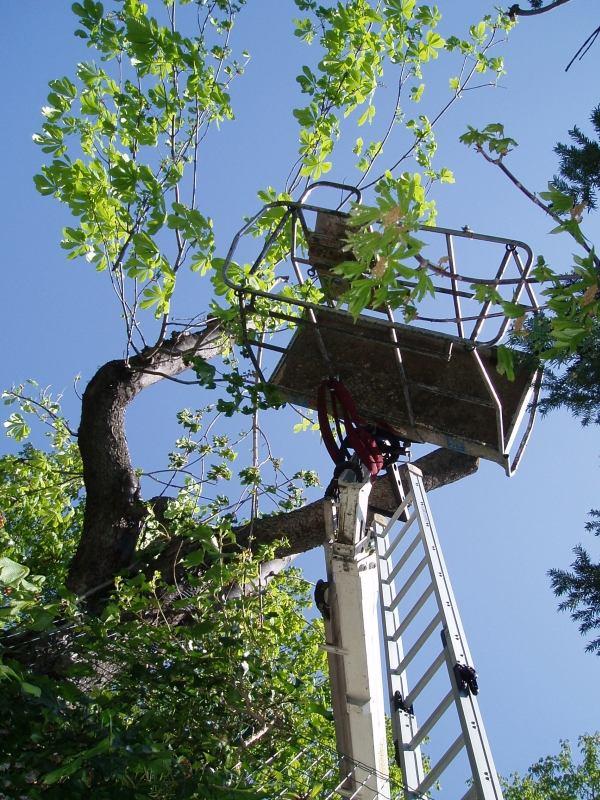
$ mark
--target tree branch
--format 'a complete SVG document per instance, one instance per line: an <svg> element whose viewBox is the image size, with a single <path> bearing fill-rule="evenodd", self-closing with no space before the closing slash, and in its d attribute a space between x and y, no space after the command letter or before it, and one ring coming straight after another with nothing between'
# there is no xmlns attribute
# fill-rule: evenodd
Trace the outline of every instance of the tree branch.
<svg viewBox="0 0 600 800"><path fill-rule="evenodd" d="M260 517L234 529L237 546L255 550L261 546L267 545L285 539L283 546L277 548L274 561L263 566L261 573L264 580L288 566L294 556L321 546L325 543L324 509L325 499L320 499L293 511ZM445 449L438 449L416 460L415 464L423 473L425 489L429 491L459 480L476 472L478 465L478 458ZM185 582L185 570L180 564L185 555L198 547L195 543L177 538L161 553L153 564L153 569L158 569L169 584L177 581ZM376 480L371 492L370 503L371 514L375 511L392 514L396 509L397 503L387 476L383 475ZM162 498L163 502L168 502L166 498Z"/></svg>
<svg viewBox="0 0 600 800"><path fill-rule="evenodd" d="M125 431L125 413L128 406L142 390L163 379L174 378L188 367L188 356L199 355L206 359L214 358L222 351L224 335L216 321L211 320L200 333L175 333L155 351L150 347L127 362L123 359L108 362L99 369L85 390L82 401L82 415L78 435L86 492L86 504L82 535L69 570L67 585L80 596L97 596L96 587L109 587L116 574L144 561L144 554L135 552L147 513L147 506L141 501L139 481L131 462ZM286 542L275 554L282 564L290 556L321 546L324 540L324 524L323 499L295 511L257 518L235 530L238 546L253 549L285 538ZM416 464L422 469L427 490L455 481L477 470L477 459L445 450L438 450L418 460ZM184 577L180 559L195 546L191 541L174 540L153 564L169 582ZM387 480L381 477L372 490L372 503L377 509L393 511L395 502Z"/></svg>
<svg viewBox="0 0 600 800"><path fill-rule="evenodd" d="M276 556L280 558L306 551L323 545L325 540L324 519L324 499L320 499L301 508L290 512L262 517L254 521L252 529L252 538L263 545L282 539L287 539L287 544L277 550ZM473 474L478 469L478 458L443 449L438 449L416 461L415 465L422 470L425 488L429 491ZM377 479L371 491L370 502L370 509L391 514L396 510L397 504L388 477L384 475ZM250 544L250 523L235 529L237 543L244 547Z"/></svg>
<svg viewBox="0 0 600 800"><path fill-rule="evenodd" d="M99 369L86 388L82 400L82 413L78 436L78 442L81 454L86 492L86 505L81 539L70 567L67 582L70 589L80 595L112 579L122 569L131 564L146 511L139 497L139 481L130 459L125 430L125 412L129 404L142 390L166 377L173 377L188 368L187 357L198 354L207 359L215 357L222 349L223 334L217 322L212 319L200 333L175 333L158 348L147 349L127 362L122 359L108 362Z"/></svg>
<svg viewBox="0 0 600 800"><path fill-rule="evenodd" d="M560 226L564 221L552 208L551 205L546 204L533 192L526 188L505 164L502 157L494 158L484 151L482 146L477 145L476 149L484 158L488 162L498 167L511 182L533 203L546 213ZM586 241L578 242L588 254L592 256L596 267L600 269L600 258L596 255L592 246L588 245Z"/></svg>
<svg viewBox="0 0 600 800"><path fill-rule="evenodd" d="M533 16L545 13L565 4L571 1L569 0L555 0L546 6L541 6L536 8L522 9L519 4L515 4L508 9L507 14L509 17L524 16Z"/></svg>

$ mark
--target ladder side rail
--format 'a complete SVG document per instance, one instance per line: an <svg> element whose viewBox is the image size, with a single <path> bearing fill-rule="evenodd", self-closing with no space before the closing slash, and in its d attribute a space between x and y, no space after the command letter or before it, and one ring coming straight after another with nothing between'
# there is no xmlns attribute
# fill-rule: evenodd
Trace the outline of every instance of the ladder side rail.
<svg viewBox="0 0 600 800"><path fill-rule="evenodd" d="M408 475L418 517L426 544L425 548L439 606L444 616L445 645L447 668L456 699L456 705L466 746L478 800L503 800L502 791L483 724L477 701L471 692L458 686L454 668L458 663L473 667L472 661L437 535L423 484L420 469L408 464Z"/></svg>
<svg viewBox="0 0 600 800"><path fill-rule="evenodd" d="M393 578L388 578L393 567L390 558L385 555L389 549L389 528L384 517L376 515L373 523L378 556L377 560L379 575L380 608L384 642L384 651L391 721L396 761L401 769L408 800L419 797L414 791L424 778L424 769L420 746L408 747L418 733L418 725L415 716L395 706L396 691L405 699L409 692L406 672L398 673L397 668L404 659L404 654L401 640L395 634L401 624L398 609L391 609L392 601L396 592ZM404 506L408 505L405 498Z"/></svg>

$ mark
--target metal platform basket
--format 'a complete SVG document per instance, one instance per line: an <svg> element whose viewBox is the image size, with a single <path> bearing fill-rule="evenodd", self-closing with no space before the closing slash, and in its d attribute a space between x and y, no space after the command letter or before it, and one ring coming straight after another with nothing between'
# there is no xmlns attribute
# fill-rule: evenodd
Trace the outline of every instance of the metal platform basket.
<svg viewBox="0 0 600 800"><path fill-rule="evenodd" d="M523 304L534 313L539 308L533 286L533 251L523 241L423 225L417 234L426 244L416 260L433 276L435 296L420 306L418 315L407 325L389 306L367 307L356 320L343 304L348 281L331 270L349 257L345 237L349 216L340 207L351 195L360 203L360 193L354 188L322 181L310 187L298 202L278 201L265 205L235 236L223 267L223 280L238 297L242 342L260 375L270 371L269 381L289 403L316 410L318 386L329 377L339 377L349 389L363 418L373 424L384 421L408 441L429 443L496 461L511 475L517 467L532 428L541 379L541 370L516 359L514 381L497 372L498 346L510 330L511 321L492 300L478 301L475 286L491 287L505 300ZM258 255L241 268L233 260L250 241L256 242L257 228L267 219L270 224ZM341 193L341 203L335 210L308 203L312 191L325 188ZM256 279L271 256L268 291L258 287ZM279 363L268 364L267 352L279 353ZM400 286L410 287L409 281L397 281Z"/></svg>

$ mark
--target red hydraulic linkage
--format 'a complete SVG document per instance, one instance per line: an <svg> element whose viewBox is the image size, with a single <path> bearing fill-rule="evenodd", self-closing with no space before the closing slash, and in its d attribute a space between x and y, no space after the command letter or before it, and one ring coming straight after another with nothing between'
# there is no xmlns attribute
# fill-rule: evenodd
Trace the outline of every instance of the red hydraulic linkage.
<svg viewBox="0 0 600 800"><path fill-rule="evenodd" d="M321 434L328 452L337 468L348 465L351 460L350 449L354 451L361 463L365 466L373 480L380 471L406 452L406 443L401 443L398 435L385 425L380 423L376 426L368 425L359 415L351 394L340 380L333 378L321 382L318 392L318 418ZM329 414L332 415L339 444L336 440L329 421Z"/></svg>

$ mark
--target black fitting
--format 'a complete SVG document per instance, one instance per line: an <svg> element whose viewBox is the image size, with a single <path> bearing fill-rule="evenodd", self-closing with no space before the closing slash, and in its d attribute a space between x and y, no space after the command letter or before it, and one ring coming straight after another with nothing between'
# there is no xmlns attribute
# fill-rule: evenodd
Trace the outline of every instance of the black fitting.
<svg viewBox="0 0 600 800"><path fill-rule="evenodd" d="M329 588L329 582L319 579L316 584L314 594L315 605L325 620L330 620L330 605L327 603L326 594Z"/></svg>
<svg viewBox="0 0 600 800"><path fill-rule="evenodd" d="M469 692L475 696L478 694L479 690L476 670L472 667L464 664L456 663L453 669L459 691L464 692Z"/></svg>
<svg viewBox="0 0 600 800"><path fill-rule="evenodd" d="M407 706L403 697L400 691L396 690L394 693L392 700L393 710L396 711L402 711L411 715L414 715L414 710L413 705Z"/></svg>

